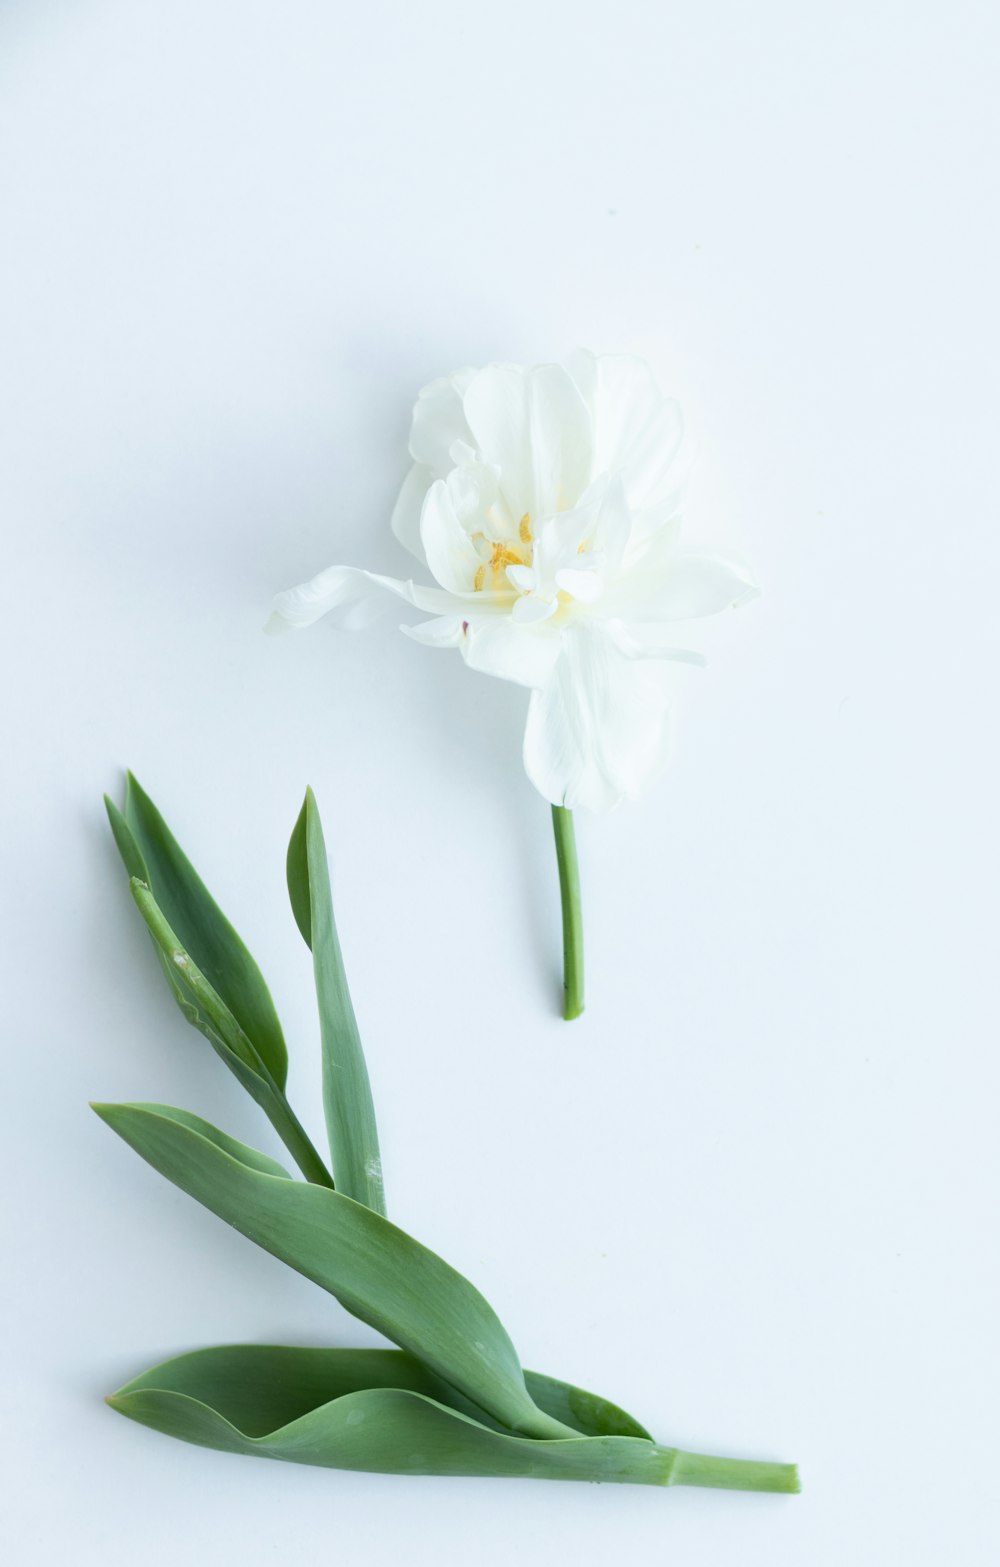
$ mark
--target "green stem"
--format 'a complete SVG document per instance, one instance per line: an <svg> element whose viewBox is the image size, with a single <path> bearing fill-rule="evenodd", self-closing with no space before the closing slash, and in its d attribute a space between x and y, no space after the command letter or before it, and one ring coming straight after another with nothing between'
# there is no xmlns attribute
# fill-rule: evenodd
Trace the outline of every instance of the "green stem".
<svg viewBox="0 0 1000 1567"><path fill-rule="evenodd" d="M717 1457L675 1450L667 1484L763 1492L797 1493L800 1489L797 1467L793 1464L773 1463Z"/></svg>
<svg viewBox="0 0 1000 1567"><path fill-rule="evenodd" d="M559 874L562 912L564 967L564 1019L571 1020L579 1017L584 1009L584 958L582 913L578 862L572 811L564 807L552 805L552 814Z"/></svg>
<svg viewBox="0 0 1000 1567"><path fill-rule="evenodd" d="M283 1092L274 1084L272 1093L259 1101L272 1125L304 1177L308 1182L333 1189L334 1181L319 1154L296 1116Z"/></svg>

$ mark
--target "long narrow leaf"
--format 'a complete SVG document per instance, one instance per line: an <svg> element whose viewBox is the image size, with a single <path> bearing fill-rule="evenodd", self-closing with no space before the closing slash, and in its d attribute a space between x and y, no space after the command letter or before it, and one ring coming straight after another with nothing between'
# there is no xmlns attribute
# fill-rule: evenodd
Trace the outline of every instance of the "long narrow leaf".
<svg viewBox="0 0 1000 1567"><path fill-rule="evenodd" d="M327 853L319 813L312 791L308 791L288 848L287 877L290 898L298 926L312 952L321 1031L323 1098L336 1189L381 1214L386 1212L376 1121L365 1060L346 977L333 912Z"/></svg>
<svg viewBox="0 0 1000 1567"><path fill-rule="evenodd" d="M536 1437L562 1436L568 1428L539 1409L528 1393L516 1351L496 1314L478 1291L444 1261L381 1216L337 1192L317 1186L278 1179L247 1166L201 1134L160 1113L134 1105L94 1105L96 1112L154 1168L269 1252L335 1295L347 1309L410 1353L506 1427Z"/></svg>
<svg viewBox="0 0 1000 1567"><path fill-rule="evenodd" d="M149 886L134 876L130 882L130 890L158 953L200 1019L200 1025L213 1044L222 1043L227 1055L234 1057L262 1083L268 1082L269 1074L256 1048L228 1006L183 944L179 935L171 925Z"/></svg>
<svg viewBox="0 0 1000 1567"><path fill-rule="evenodd" d="M153 802L130 773L128 774L124 818L109 805L109 815L117 845L130 875L147 881L168 923L250 1039L277 1085L283 1089L287 1075L287 1052L277 1014L261 972L232 925L215 902L169 830Z"/></svg>
<svg viewBox="0 0 1000 1567"><path fill-rule="evenodd" d="M123 814L111 799L105 794L104 802L114 840L131 882L136 880L151 886L151 876L133 833ZM216 1042L207 1019L201 1014L178 977L174 969L154 941L154 948L162 970L176 1002L187 1022L206 1035L215 1046Z"/></svg>

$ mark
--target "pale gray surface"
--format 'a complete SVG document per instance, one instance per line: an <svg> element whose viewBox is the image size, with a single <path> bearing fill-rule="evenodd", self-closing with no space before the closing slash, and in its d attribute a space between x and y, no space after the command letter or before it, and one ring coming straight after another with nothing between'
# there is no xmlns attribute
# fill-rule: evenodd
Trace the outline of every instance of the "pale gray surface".
<svg viewBox="0 0 1000 1567"><path fill-rule="evenodd" d="M509 3L22 3L0 12L0 512L3 521L5 1110L7 1333L0 1525L17 1564L342 1561L485 1564L650 1560L704 1567L983 1564L995 1561L996 1333L997 511L996 9L988 4ZM264 965L293 1044L293 1094L321 1134L309 964L283 900L283 848L308 780L324 808L346 955L372 1067L393 1214L473 1276L503 1314L528 1364L599 1387L684 1446L801 1461L801 1499L335 1475L201 1453L117 1420L99 1395L168 1352L227 1339L366 1342L360 1325L143 1168L84 1108L88 1097L173 1100L271 1148L252 1110L164 996L101 818L100 794L129 762L147 782ZM640 806L582 824L591 1010L572 1028L554 1018L558 904L546 809L519 769L523 696L382 629L271 641L258 634L271 592L336 559L400 569L387 526L413 393L427 378L471 361L554 358L577 344L644 353L683 401L702 448L692 535L736 546L755 562L766 596L717 635L711 670L693 679L674 769Z"/></svg>

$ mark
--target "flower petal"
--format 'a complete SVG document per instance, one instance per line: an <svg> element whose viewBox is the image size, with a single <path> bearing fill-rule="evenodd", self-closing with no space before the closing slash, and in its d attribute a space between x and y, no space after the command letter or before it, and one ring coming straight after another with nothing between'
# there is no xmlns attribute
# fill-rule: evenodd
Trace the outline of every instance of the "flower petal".
<svg viewBox="0 0 1000 1567"><path fill-rule="evenodd" d="M607 621L604 626L615 646L625 657L633 659L649 658L681 663L699 667L707 667L708 660L701 652L680 648L664 642L664 628L659 625L632 624L628 626L619 621Z"/></svg>
<svg viewBox="0 0 1000 1567"><path fill-rule="evenodd" d="M463 407L464 392L476 373L475 369L468 368L432 381L420 391L413 413L409 445L411 454L416 462L431 467L435 476L444 476L452 466L451 448L455 442L469 443L471 438Z"/></svg>
<svg viewBox="0 0 1000 1567"><path fill-rule="evenodd" d="M474 545L456 510L452 492L445 480L436 480L427 493L421 517L421 538L430 570L440 584L450 592L465 593L472 591L481 561Z"/></svg>
<svg viewBox="0 0 1000 1567"><path fill-rule="evenodd" d="M556 572L555 581L558 589L569 594L575 599L584 604L594 603L602 595L604 584L601 576L596 570L563 569Z"/></svg>
<svg viewBox="0 0 1000 1567"><path fill-rule="evenodd" d="M391 519L392 530L397 538L422 564L426 565L426 558L420 535L420 523L422 508L427 492L435 477L434 470L427 465L418 463L411 467L402 485Z"/></svg>
<svg viewBox="0 0 1000 1567"><path fill-rule="evenodd" d="M383 593L392 594L429 613L460 614L465 610L465 603L441 589L383 576L349 566L332 566L301 585L276 595L272 603L272 613L264 629L270 634L305 628L333 610L342 610L341 623L348 623L354 615L355 608L377 598Z"/></svg>
<svg viewBox="0 0 1000 1567"><path fill-rule="evenodd" d="M571 373L592 416L594 435L594 474L621 472L630 507L636 511L658 504L673 486L672 468L684 434L679 405L661 392L648 365L639 358L625 355L601 356L580 352L571 359Z"/></svg>
<svg viewBox="0 0 1000 1567"><path fill-rule="evenodd" d="M637 621L667 621L695 619L716 614L726 609L738 607L758 596L759 591L744 567L718 557L677 554L663 574L662 580L655 584L655 593L643 603L643 613L635 612L634 617Z"/></svg>
<svg viewBox="0 0 1000 1567"><path fill-rule="evenodd" d="M567 370L554 365L531 368L493 364L480 371L470 383L464 397L465 413L475 441L486 461L500 469L500 489L515 520L526 514L534 521L573 506L591 478L591 429L588 411Z"/></svg>
<svg viewBox="0 0 1000 1567"><path fill-rule="evenodd" d="M439 617L413 625L404 624L399 628L415 641L423 645L436 648L455 648L460 646L463 640L465 623L460 615Z"/></svg>
<svg viewBox="0 0 1000 1567"><path fill-rule="evenodd" d="M560 636L549 627L518 626L509 619L497 617L480 621L479 617L465 622L465 634L461 649L467 665L472 669L532 688L542 687L550 680L560 654Z"/></svg>
<svg viewBox="0 0 1000 1567"><path fill-rule="evenodd" d="M537 586L537 571L532 567L521 565L509 565L506 569L507 578L520 593L531 593Z"/></svg>
<svg viewBox="0 0 1000 1567"><path fill-rule="evenodd" d="M668 687L663 664L623 657L601 627L582 622L563 633L560 656L549 684L532 694L524 740L524 763L530 779L549 801L571 808L584 807L601 813L612 809L624 799L635 796L666 758Z"/></svg>
<svg viewBox="0 0 1000 1567"><path fill-rule="evenodd" d="M511 610L511 618L514 624L524 626L540 623L552 617L556 612L558 605L555 598L544 598L538 595L533 594L520 597L515 601Z"/></svg>

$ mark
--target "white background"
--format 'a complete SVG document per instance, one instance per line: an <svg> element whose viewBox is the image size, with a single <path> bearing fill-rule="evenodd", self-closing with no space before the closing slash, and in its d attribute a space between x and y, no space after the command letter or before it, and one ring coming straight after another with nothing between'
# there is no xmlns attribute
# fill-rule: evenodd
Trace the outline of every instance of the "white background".
<svg viewBox="0 0 1000 1567"><path fill-rule="evenodd" d="M996 683L998 651L997 11L988 3L505 0L505 4L190 0L72 5L8 0L0 13L0 517L2 521L5 1403L0 1524L15 1563L535 1563L620 1560L777 1567L994 1562L997 1463ZM163 992L99 806L128 763L154 795L267 972L292 1046L292 1096L319 1138L317 1042L307 956L284 903L283 850L306 782L317 788L332 849L342 937L377 1094L392 1215L473 1277L498 1308L528 1364L607 1392L679 1446L801 1462L801 1498L477 1480L398 1479L271 1466L176 1444L112 1415L100 1395L169 1353L225 1340L368 1342L334 1303L166 1186L89 1114L87 1098L166 1100L272 1149L269 1131ZM711 669L688 680L673 768L639 805L579 823L587 910L589 1011L572 1027L557 1019L559 910L547 811L519 765L525 695L381 628L271 640L259 634L271 593L336 560L400 570L387 523L418 386L466 362L555 359L578 344L643 353L683 404L700 446L688 540L734 547L753 562L765 596L716 630Z"/></svg>

